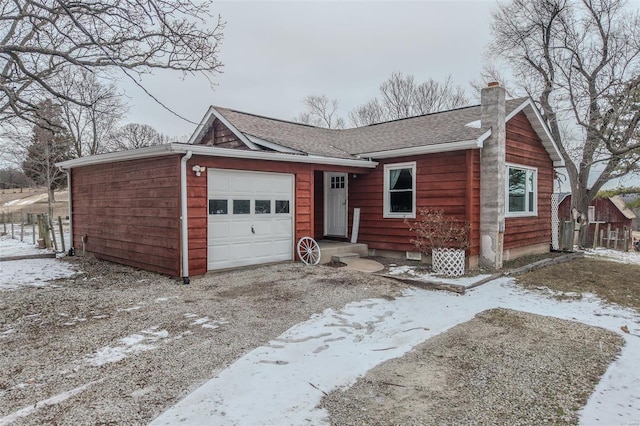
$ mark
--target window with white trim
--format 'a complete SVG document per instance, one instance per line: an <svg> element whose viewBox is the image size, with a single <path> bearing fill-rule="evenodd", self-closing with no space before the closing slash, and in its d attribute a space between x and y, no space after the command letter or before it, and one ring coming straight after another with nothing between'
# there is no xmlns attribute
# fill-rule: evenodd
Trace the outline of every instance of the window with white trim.
<svg viewBox="0 0 640 426"><path fill-rule="evenodd" d="M513 165L509 165L507 168L506 208L506 216L533 216L537 215L537 169Z"/></svg>
<svg viewBox="0 0 640 426"><path fill-rule="evenodd" d="M416 212L416 162L405 163L389 164L384 166L384 218L415 218Z"/></svg>

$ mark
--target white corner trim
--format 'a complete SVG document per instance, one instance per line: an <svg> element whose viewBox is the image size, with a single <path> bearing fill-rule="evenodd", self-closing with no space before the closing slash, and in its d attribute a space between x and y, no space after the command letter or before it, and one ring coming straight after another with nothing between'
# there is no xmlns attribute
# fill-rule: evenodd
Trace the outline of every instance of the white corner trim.
<svg viewBox="0 0 640 426"><path fill-rule="evenodd" d="M216 117L218 119L230 130L248 147L253 150L257 150L261 149L252 142L219 112L218 112L214 106L210 106L210 107L193 134L189 140L189 143L193 145L197 145L203 137L206 130L213 122Z"/></svg>
<svg viewBox="0 0 640 426"><path fill-rule="evenodd" d="M279 152L297 154L304 154L304 152L292 149L263 139L249 134L244 134L251 142L257 145Z"/></svg>
<svg viewBox="0 0 640 426"><path fill-rule="evenodd" d="M249 159L314 164L319 164L374 169L379 164L374 161L363 159L335 158L312 155L303 155L265 151L259 150L255 151L213 147L209 146L171 143L163 145L79 158L56 163L57 166L65 169L114 162L156 157L177 154L185 154L189 151L196 155L215 157Z"/></svg>
<svg viewBox="0 0 640 426"><path fill-rule="evenodd" d="M471 149L482 148L484 140L488 137L487 133L490 135L490 131L488 131L477 139L445 143L433 145L420 146L390 150L362 153L357 155L358 157L365 158L392 158L435 153L446 152Z"/></svg>

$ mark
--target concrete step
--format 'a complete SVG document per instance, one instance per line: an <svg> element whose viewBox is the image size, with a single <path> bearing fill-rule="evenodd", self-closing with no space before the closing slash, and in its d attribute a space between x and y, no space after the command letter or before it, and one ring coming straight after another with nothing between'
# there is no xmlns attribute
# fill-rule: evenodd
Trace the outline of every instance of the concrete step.
<svg viewBox="0 0 640 426"><path fill-rule="evenodd" d="M334 255L331 257L331 261L334 262L339 262L346 263L345 261L349 259L360 258L360 254L356 253L339 253L341 254Z"/></svg>
<svg viewBox="0 0 640 426"><path fill-rule="evenodd" d="M341 255L345 253L355 253L362 257L367 256L368 254L368 245L359 243L354 244L345 242L321 240L319 244L321 251L321 256L320 263L323 264L329 263L334 255Z"/></svg>

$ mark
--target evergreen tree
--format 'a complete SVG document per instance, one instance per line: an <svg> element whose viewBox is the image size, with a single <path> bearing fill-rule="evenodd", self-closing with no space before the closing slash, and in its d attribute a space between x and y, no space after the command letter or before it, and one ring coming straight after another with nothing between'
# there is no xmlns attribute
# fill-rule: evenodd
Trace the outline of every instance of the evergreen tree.
<svg viewBox="0 0 640 426"><path fill-rule="evenodd" d="M62 124L60 107L56 105L50 100L46 100L38 105L36 123L33 128L31 141L26 150L26 157L22 164L22 168L25 174L37 184L45 186L48 190L49 213L52 213L52 203L55 202L54 191L66 185L66 174L54 164L69 159L70 145L70 137Z"/></svg>

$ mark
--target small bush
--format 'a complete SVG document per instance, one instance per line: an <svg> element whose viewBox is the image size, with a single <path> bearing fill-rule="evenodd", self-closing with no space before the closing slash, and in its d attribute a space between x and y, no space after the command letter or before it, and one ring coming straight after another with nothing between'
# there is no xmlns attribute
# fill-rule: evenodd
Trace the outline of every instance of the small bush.
<svg viewBox="0 0 640 426"><path fill-rule="evenodd" d="M425 209L419 209L419 219L412 221L405 220L411 231L416 233L416 237L410 240L415 246L418 251L428 254L434 249L445 248L449 248L466 250L469 246L469 227L468 223L459 221L449 216L445 216L443 211L439 210Z"/></svg>

